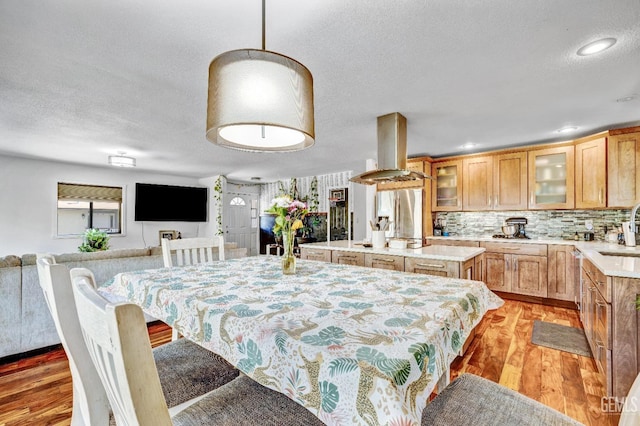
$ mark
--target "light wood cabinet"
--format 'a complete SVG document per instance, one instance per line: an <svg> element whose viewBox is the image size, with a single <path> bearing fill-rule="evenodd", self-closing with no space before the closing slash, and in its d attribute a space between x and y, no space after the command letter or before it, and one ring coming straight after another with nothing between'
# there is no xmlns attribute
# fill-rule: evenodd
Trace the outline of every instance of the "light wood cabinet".
<svg viewBox="0 0 640 426"><path fill-rule="evenodd" d="M422 188L424 181L422 180L410 181L377 183L377 191L391 190L407 188ZM415 160L407 159L407 169L413 171L424 173L424 162L421 160Z"/></svg>
<svg viewBox="0 0 640 426"><path fill-rule="evenodd" d="M528 205L529 209L573 209L575 205L574 200L574 146L560 147L528 151L528 187L529 195Z"/></svg>
<svg viewBox="0 0 640 426"><path fill-rule="evenodd" d="M463 199L463 210L469 211L488 210L513 210L526 209L527 205L527 153L523 151L482 157L463 159L463 185L462 189Z"/></svg>
<svg viewBox="0 0 640 426"><path fill-rule="evenodd" d="M369 253L365 253L364 262L364 266L369 267L381 269L393 270L398 271L404 271L405 258L402 256L386 255Z"/></svg>
<svg viewBox="0 0 640 426"><path fill-rule="evenodd" d="M431 164L431 174L433 178L431 185L432 189L432 211L462 211L462 160L455 160L453 161L439 162Z"/></svg>
<svg viewBox="0 0 640 426"><path fill-rule="evenodd" d="M600 138L576 144L575 149L575 208L602 208L606 207L607 197L606 191L607 189L606 184L607 164L606 159L607 149L605 136Z"/></svg>
<svg viewBox="0 0 640 426"><path fill-rule="evenodd" d="M510 275L508 270L507 272L511 279L511 292L513 293L541 297L546 298L548 294L547 283L547 256L518 255L512 255L511 267L512 271Z"/></svg>
<svg viewBox="0 0 640 426"><path fill-rule="evenodd" d="M608 207L620 207L627 208L632 206L640 200L640 127L638 132L617 134L611 131L607 141L608 161L607 167L608 203Z"/></svg>
<svg viewBox="0 0 640 426"><path fill-rule="evenodd" d="M300 249L300 255L301 259L313 260L320 261L331 262L331 251L329 250L317 249L313 249L302 247Z"/></svg>
<svg viewBox="0 0 640 426"><path fill-rule="evenodd" d="M484 254L485 271L484 276L486 285L492 290L503 292L511 292L510 280L507 279L507 271L508 266L507 260L511 255L502 253L486 252Z"/></svg>
<svg viewBox="0 0 640 426"><path fill-rule="evenodd" d="M548 297L553 299L574 302L578 303L579 289L575 286L576 277L577 261L574 255L574 250L573 246L559 245L548 245Z"/></svg>
<svg viewBox="0 0 640 426"><path fill-rule="evenodd" d="M364 266L364 253L333 250L331 253L331 262L333 263L350 265L357 266Z"/></svg>
<svg viewBox="0 0 640 426"><path fill-rule="evenodd" d="M514 152L512 153L495 155L493 159L493 210L521 210L527 208L527 152Z"/></svg>
<svg viewBox="0 0 640 426"><path fill-rule="evenodd" d="M581 273L583 282L581 316L586 337L599 372L603 375L607 395L617 395L613 393L612 356L612 342L610 338L612 334L610 331L612 323L611 316L611 304L605 298L599 289L608 279L588 259L584 259ZM628 341L624 345L632 342Z"/></svg>
<svg viewBox="0 0 640 426"><path fill-rule="evenodd" d="M477 256L476 256L474 260L475 264L475 274L473 279L476 280L485 282L485 254L483 253Z"/></svg>
<svg viewBox="0 0 640 426"><path fill-rule="evenodd" d="M485 269L484 276L487 285L491 290L547 298L547 246L542 244L519 244L485 242L481 243L486 249L484 256Z"/></svg>
<svg viewBox="0 0 640 426"><path fill-rule="evenodd" d="M479 211L492 209L493 183L493 157L489 156L483 157L463 158L463 183L462 190L463 202L462 206L464 211Z"/></svg>
<svg viewBox="0 0 640 426"><path fill-rule="evenodd" d="M413 258L405 257L405 271L408 272L432 275L455 278L460 278L460 262L452 261L433 260L431 259Z"/></svg>

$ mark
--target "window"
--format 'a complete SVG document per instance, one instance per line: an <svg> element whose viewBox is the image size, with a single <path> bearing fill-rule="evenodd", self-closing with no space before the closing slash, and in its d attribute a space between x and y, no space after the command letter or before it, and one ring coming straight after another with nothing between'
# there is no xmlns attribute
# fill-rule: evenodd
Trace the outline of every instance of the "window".
<svg viewBox="0 0 640 426"><path fill-rule="evenodd" d="M80 184L58 183L57 206L57 236L74 236L83 234L86 229L93 228L105 231L109 234L122 234L123 210L123 188Z"/></svg>
<svg viewBox="0 0 640 426"><path fill-rule="evenodd" d="M239 197L235 197L231 199L230 204L232 206L242 206L246 205L245 201L243 198Z"/></svg>

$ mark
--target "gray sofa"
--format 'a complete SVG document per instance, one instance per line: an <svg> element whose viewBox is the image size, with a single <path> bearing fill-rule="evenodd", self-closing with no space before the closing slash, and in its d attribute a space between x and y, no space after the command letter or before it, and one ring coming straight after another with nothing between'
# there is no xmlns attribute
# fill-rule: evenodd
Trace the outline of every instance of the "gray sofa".
<svg viewBox="0 0 640 426"><path fill-rule="evenodd" d="M0 258L0 358L35 350L60 343L55 327L39 285L35 254L26 254L21 257L11 256ZM136 270L151 269L163 267L162 253L159 247L154 248L113 250L89 253L71 253L54 255L57 263L66 264L69 268L84 267L94 272L97 283L103 283L118 273ZM225 257L229 259L246 256L246 248L238 249L234 243L225 243Z"/></svg>

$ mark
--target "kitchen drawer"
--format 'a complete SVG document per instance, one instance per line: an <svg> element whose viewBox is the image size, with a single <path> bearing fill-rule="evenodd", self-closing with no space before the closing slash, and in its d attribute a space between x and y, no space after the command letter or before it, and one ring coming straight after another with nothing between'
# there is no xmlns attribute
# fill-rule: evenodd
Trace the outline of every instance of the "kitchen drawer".
<svg viewBox="0 0 640 426"><path fill-rule="evenodd" d="M352 252L336 250L331 251L331 261L332 263L352 265L359 266L364 266L364 253Z"/></svg>
<svg viewBox="0 0 640 426"><path fill-rule="evenodd" d="M397 256L380 254L366 253L364 259L364 263L366 267L370 267L374 268L400 271L404 271L404 256Z"/></svg>
<svg viewBox="0 0 640 426"><path fill-rule="evenodd" d="M594 347L595 347L592 354L597 365L598 371L603 375L603 379L607 382L605 389L611 389L610 385L611 379L612 351L605 348L604 344L596 339Z"/></svg>
<svg viewBox="0 0 640 426"><path fill-rule="evenodd" d="M460 278L460 263L455 261L448 261L428 259L405 257L405 272L410 272L447 277Z"/></svg>
<svg viewBox="0 0 640 426"><path fill-rule="evenodd" d="M606 349L612 349L612 343L611 341L612 337L610 332L611 318L611 305L607 303L599 291L596 290L592 293L595 297L595 313L594 324L596 339L604 345Z"/></svg>
<svg viewBox="0 0 640 426"><path fill-rule="evenodd" d="M598 290L604 298L607 303L611 303L611 289L609 279L594 265L587 259L583 259L583 269L587 275L596 286Z"/></svg>
<svg viewBox="0 0 640 426"><path fill-rule="evenodd" d="M485 247L487 252L504 253L539 256L547 256L547 244L532 244L512 242L507 242L503 243L497 242L481 242L481 247Z"/></svg>
<svg viewBox="0 0 640 426"><path fill-rule="evenodd" d="M331 262L331 250L317 249L313 249L309 248L301 247L300 251L301 255L301 259L313 260L320 261Z"/></svg>

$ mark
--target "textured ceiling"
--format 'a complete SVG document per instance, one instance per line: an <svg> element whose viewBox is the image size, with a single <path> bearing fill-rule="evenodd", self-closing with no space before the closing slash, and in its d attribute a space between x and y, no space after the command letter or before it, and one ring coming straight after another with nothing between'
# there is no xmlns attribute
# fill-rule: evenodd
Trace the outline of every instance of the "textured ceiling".
<svg viewBox="0 0 640 426"><path fill-rule="evenodd" d="M612 127L640 123L640 0L593 0L483 1L431 0L371 1L335 0L315 1L267 0L267 49L293 57L307 66L314 76L316 145L302 152L283 154L261 154L238 152L214 146L205 139L208 64L221 52L241 48L261 48L261 0L208 1L108 0L0 0L0 154L73 162L106 167L107 157L123 150L137 159L138 169L198 177L223 174L236 181L258 176L266 180L350 170L362 172L367 158L376 158L376 116L398 111L408 118L408 156L460 154L463 143L474 142L479 150L568 139ZM581 57L574 54L582 45L603 37L617 37L617 44L599 55ZM569 124L580 128L571 136L557 134L556 130ZM630 102L616 102L620 98L636 95Z"/></svg>

